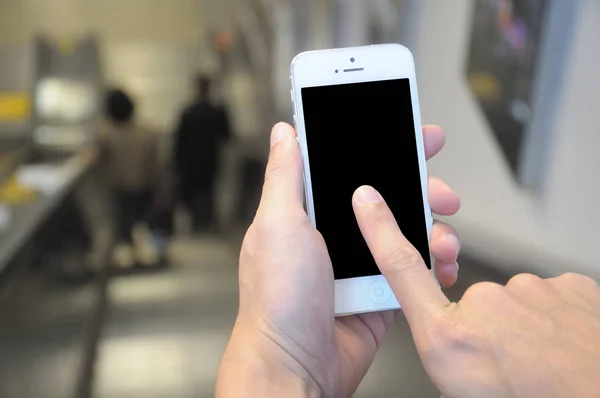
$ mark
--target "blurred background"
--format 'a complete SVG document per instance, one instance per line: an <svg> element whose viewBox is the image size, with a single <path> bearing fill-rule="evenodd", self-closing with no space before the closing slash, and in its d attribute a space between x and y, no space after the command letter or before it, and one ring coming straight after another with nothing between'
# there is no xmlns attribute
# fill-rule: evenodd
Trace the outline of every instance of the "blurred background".
<svg viewBox="0 0 600 398"><path fill-rule="evenodd" d="M416 56L423 123L441 124L448 133L448 146L430 165L430 172L444 178L463 198L463 210L452 221L462 235L461 282L447 293L456 300L470 284L484 280L504 282L517 272L531 272L547 277L573 270L600 279L600 213L596 208L600 189L597 116L600 97L599 1L587 0L191 0L0 0L0 396L9 398L52 397L212 397L218 364L237 312L237 258L243 233L251 221L259 198L272 123L292 120L288 75L291 58L302 50L392 42L408 45ZM404 322L393 329L357 397L439 397L424 373Z"/></svg>

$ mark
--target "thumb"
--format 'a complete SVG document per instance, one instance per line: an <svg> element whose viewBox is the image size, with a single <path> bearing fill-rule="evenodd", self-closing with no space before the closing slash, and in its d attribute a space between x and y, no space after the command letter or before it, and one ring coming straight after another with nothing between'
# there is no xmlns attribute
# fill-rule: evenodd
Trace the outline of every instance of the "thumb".
<svg viewBox="0 0 600 398"><path fill-rule="evenodd" d="M259 211L264 212L282 212L284 215L290 208L297 207L303 210L304 200L303 173L303 164L299 146L297 142L295 130L288 123L279 123L273 129L271 136L271 146L261 201Z"/></svg>
<svg viewBox="0 0 600 398"><path fill-rule="evenodd" d="M359 226L375 260L396 296L411 326L416 328L421 323L439 314L443 309L449 305L449 301L434 280L421 255L405 237L402 233L393 214L379 193L373 187L362 187L354 194L353 205Z"/></svg>

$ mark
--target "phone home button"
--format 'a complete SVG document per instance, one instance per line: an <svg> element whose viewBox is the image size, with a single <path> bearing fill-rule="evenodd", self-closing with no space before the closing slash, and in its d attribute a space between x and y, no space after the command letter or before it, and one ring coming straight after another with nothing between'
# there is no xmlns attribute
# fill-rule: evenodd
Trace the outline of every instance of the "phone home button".
<svg viewBox="0 0 600 398"><path fill-rule="evenodd" d="M369 287L368 295L369 293L369 298L373 303L377 304L381 304L385 303L390 300L391 296L391 290L388 284L379 281L372 283Z"/></svg>

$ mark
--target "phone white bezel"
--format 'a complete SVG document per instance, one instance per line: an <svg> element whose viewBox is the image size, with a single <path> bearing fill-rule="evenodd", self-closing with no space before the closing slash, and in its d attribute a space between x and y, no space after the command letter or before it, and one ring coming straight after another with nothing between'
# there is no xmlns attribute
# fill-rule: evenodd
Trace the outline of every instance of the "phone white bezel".
<svg viewBox="0 0 600 398"><path fill-rule="evenodd" d="M417 147L423 192L423 199L428 236L430 237L433 224L433 220L428 198L428 177L420 114L415 68L413 55L406 47L394 44L315 51L300 54L292 61L291 70L292 100L294 104L296 127L304 163L304 173L307 212L312 223L317 226L314 208L310 168L301 92L303 88L408 78L410 83ZM383 275L379 275L335 281L335 312L337 316L399 309L400 306Z"/></svg>

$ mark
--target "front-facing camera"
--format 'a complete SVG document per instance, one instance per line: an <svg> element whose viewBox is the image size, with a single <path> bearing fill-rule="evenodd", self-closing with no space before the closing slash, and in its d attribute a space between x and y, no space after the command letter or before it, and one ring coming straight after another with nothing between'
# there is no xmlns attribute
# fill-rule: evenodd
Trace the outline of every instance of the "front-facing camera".
<svg viewBox="0 0 600 398"><path fill-rule="evenodd" d="M349 60L353 63L355 62L355 58L353 57Z"/></svg>

